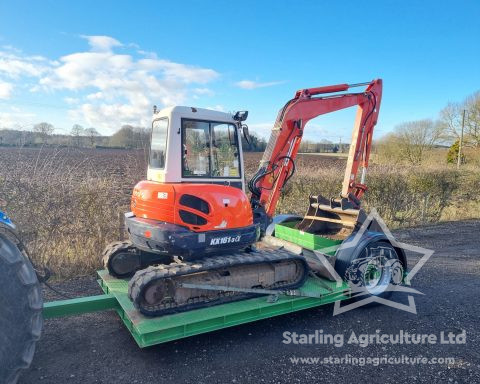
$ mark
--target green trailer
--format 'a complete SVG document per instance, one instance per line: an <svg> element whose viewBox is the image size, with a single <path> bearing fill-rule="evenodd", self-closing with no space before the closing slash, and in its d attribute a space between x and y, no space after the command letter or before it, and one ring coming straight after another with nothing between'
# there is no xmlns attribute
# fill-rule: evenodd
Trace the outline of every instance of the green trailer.
<svg viewBox="0 0 480 384"><path fill-rule="evenodd" d="M299 291L300 296L293 296L281 295L274 297L267 295L240 301L159 317L145 317L136 310L127 295L128 281L111 277L104 269L98 272L98 281L104 293L103 295L56 301L45 303L43 313L46 319L56 317L75 315L90 312L106 310L115 310L137 343L141 348L238 325L314 307L349 298L350 290L347 283L340 284L318 277L309 277Z"/></svg>

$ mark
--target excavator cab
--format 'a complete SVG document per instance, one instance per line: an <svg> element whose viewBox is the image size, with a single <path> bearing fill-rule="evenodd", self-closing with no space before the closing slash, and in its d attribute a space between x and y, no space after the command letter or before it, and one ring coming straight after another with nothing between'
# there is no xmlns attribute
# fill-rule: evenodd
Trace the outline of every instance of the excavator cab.
<svg viewBox="0 0 480 384"><path fill-rule="evenodd" d="M204 109L178 106L171 108L167 108L154 113L152 127L151 146L148 170L147 180L162 183L183 183L228 185L245 191L244 179L243 158L241 142L242 123L248 114L245 110L234 115L227 113Z"/></svg>

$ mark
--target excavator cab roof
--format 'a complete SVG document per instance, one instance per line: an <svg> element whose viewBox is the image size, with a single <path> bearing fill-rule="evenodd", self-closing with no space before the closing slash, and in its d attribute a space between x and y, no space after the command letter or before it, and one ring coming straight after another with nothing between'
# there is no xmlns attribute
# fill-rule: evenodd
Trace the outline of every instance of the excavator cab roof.
<svg viewBox="0 0 480 384"><path fill-rule="evenodd" d="M163 117L168 117L173 115L178 116L182 118L189 118L201 120L216 121L235 122L234 114L210 109L185 106L172 106L161 109L153 114L153 121Z"/></svg>

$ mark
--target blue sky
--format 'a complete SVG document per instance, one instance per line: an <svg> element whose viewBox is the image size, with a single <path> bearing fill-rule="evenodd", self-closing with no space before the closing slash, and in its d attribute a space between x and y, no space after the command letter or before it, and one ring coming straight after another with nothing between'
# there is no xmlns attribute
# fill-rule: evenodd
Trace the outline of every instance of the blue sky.
<svg viewBox="0 0 480 384"><path fill-rule="evenodd" d="M74 123L96 127L102 134L111 134L123 124L148 125L152 105L182 104L230 111L245 109L250 111L248 122L251 130L266 136L280 107L300 88L341 83L364 82L380 76L384 81L384 94L376 137L381 136L403 121L436 117L448 101L460 101L480 88L480 1L371 1L367 2L287 1L98 1L43 1L1 0L0 5L0 127L22 127L29 130L35 122L46 121L54 123L58 133L69 132ZM354 114L354 109L314 120L305 134L308 139L349 140Z"/></svg>

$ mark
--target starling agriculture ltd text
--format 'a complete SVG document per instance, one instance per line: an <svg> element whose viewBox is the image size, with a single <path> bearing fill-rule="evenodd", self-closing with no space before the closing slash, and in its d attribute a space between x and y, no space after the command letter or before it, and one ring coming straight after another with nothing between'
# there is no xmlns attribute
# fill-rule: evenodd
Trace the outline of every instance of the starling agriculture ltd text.
<svg viewBox="0 0 480 384"><path fill-rule="evenodd" d="M383 333L379 330L372 334L357 334L353 331L347 335L339 333L335 334L324 333L323 329L319 329L312 333L299 333L287 331L282 333L283 338L282 343L287 344L298 344L303 345L314 344L333 345L336 347L342 347L346 344L357 345L361 347L365 347L376 344L410 344L414 345L425 344L466 344L466 333L465 329L458 333L441 331L437 334L423 334L411 333L401 330L395 334L389 334Z"/></svg>

